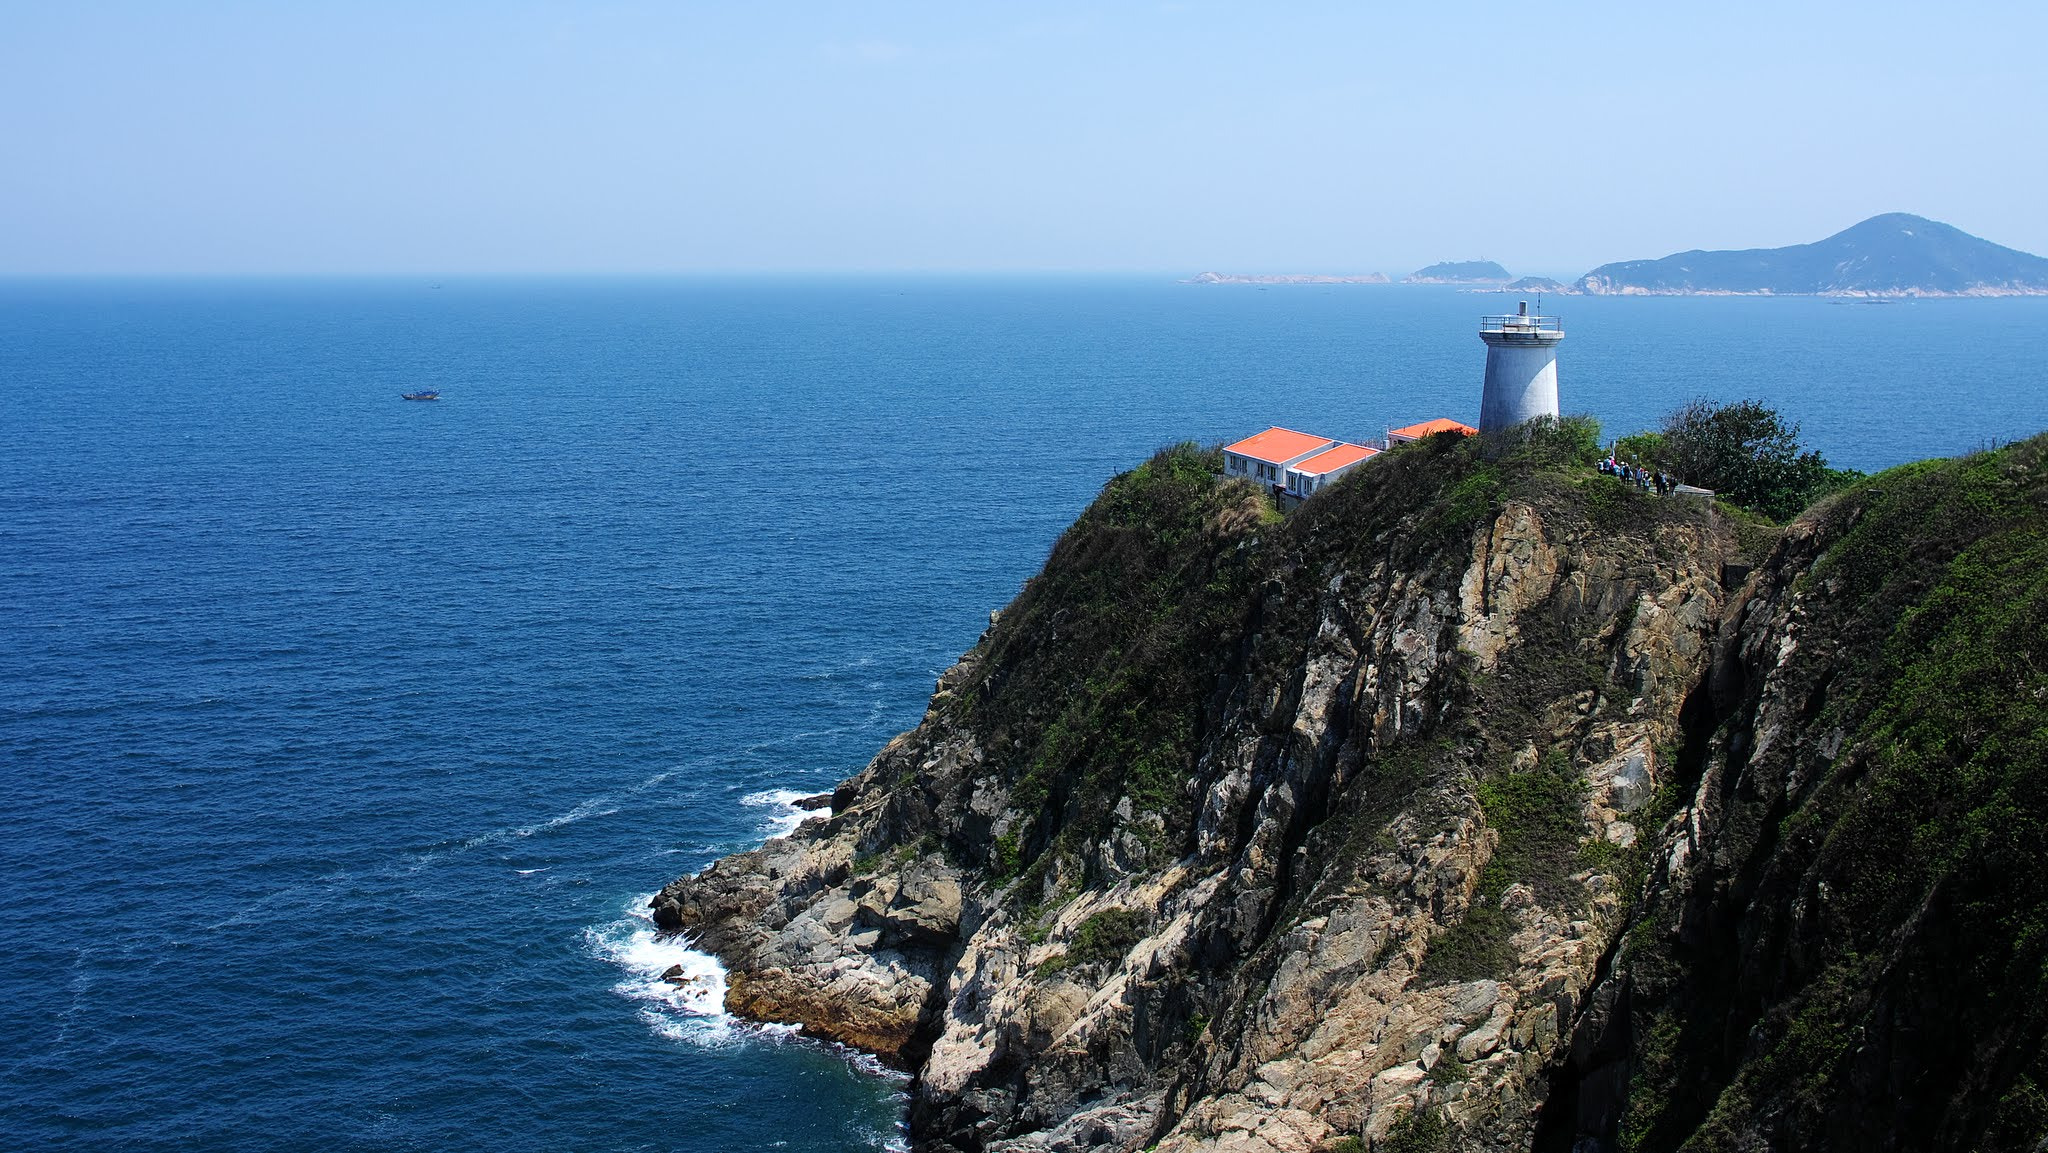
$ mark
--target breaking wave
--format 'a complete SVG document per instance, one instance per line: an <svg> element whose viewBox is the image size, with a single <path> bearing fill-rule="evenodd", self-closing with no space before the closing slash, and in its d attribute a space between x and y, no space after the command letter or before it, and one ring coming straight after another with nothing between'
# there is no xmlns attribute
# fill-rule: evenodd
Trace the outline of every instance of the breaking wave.
<svg viewBox="0 0 2048 1153"><path fill-rule="evenodd" d="M796 806L796 802L812 795L801 791L788 789L772 789L749 794L741 798L741 805L770 809L762 828L771 838L793 834L803 821L813 814Z"/></svg>
<svg viewBox="0 0 2048 1153"><path fill-rule="evenodd" d="M619 920L586 930L586 937L597 956L620 969L623 975L612 990L637 1004L639 1016L652 1031L666 1038L707 1047L731 1045L744 1026L725 1011L726 973L715 957L695 949L681 935L659 936L647 905L653 893L634 898Z"/></svg>

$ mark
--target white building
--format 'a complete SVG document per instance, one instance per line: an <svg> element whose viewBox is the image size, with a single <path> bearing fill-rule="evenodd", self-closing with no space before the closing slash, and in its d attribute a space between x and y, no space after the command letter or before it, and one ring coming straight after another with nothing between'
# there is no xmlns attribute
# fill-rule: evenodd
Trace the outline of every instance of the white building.
<svg viewBox="0 0 2048 1153"><path fill-rule="evenodd" d="M1340 442L1335 445L1287 468L1286 490L1305 497L1310 495L1351 471L1382 450Z"/></svg>
<svg viewBox="0 0 2048 1153"><path fill-rule="evenodd" d="M1305 497L1344 475L1380 450L1283 428L1275 427L1224 447L1225 475L1245 477L1297 497Z"/></svg>

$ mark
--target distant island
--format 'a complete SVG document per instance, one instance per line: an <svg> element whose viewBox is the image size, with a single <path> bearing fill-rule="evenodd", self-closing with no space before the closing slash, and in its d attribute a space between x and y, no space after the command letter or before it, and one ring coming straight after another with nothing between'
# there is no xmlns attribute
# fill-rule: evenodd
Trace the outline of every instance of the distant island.
<svg viewBox="0 0 2048 1153"><path fill-rule="evenodd" d="M1496 262L1481 261L1445 262L1431 265L1402 278L1402 284L1489 285L1504 285L1512 279L1511 274Z"/></svg>
<svg viewBox="0 0 2048 1153"><path fill-rule="evenodd" d="M1358 284L1390 284L1389 278L1381 273L1345 276L1305 274L1248 275L1244 274L1224 274L1211 271L1201 273L1183 282L1191 284L1222 285L1303 285Z"/></svg>
<svg viewBox="0 0 2048 1153"><path fill-rule="evenodd" d="M1881 298L2048 295L2048 258L2001 246L1940 222L1904 212L1875 216L1820 241L1777 248L1680 252L1660 259L1624 261L1601 265L1569 285L1540 275L1516 279L1498 263L1483 260L1435 263L1400 279L1403 285L1455 285L1497 291L1570 295L1804 295ZM1240 275L1203 272L1185 283L1269 285L1306 284L1387 284L1389 278L1377 273L1360 276L1282 275Z"/></svg>
<svg viewBox="0 0 2048 1153"><path fill-rule="evenodd" d="M1902 212L1875 216L1821 241L1772 249L1689 251L1657 259L1604 264L1579 279L1573 288L1581 293L1617 295L1815 295L1893 297L2048 295L2048 260L1986 241L1947 224Z"/></svg>

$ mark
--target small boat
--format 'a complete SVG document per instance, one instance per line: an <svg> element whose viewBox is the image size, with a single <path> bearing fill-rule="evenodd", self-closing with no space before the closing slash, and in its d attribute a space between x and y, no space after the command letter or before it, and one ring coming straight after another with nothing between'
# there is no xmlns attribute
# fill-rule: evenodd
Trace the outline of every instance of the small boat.
<svg viewBox="0 0 2048 1153"><path fill-rule="evenodd" d="M409 401L433 401L439 399L439 393L436 389L402 394L402 399Z"/></svg>

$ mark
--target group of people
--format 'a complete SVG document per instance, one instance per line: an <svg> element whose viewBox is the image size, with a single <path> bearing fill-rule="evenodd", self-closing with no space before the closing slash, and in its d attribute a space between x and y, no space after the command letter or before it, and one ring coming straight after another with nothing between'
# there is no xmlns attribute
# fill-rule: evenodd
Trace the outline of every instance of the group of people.
<svg viewBox="0 0 2048 1153"><path fill-rule="evenodd" d="M1602 474L1616 476L1625 483L1633 484L1646 491L1653 490L1660 495L1668 495L1678 487L1679 480L1659 470L1650 470L1638 465L1621 462L1611 456L1600 461L1598 468Z"/></svg>

